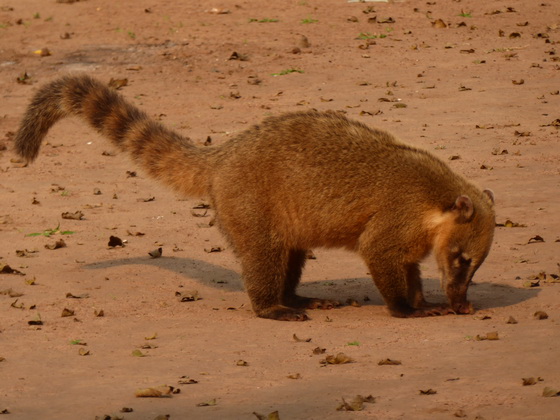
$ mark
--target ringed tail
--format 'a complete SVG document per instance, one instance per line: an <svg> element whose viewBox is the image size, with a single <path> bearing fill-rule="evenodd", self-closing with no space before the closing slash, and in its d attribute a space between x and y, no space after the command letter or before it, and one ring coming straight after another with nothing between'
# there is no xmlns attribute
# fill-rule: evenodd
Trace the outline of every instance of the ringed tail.
<svg viewBox="0 0 560 420"><path fill-rule="evenodd" d="M115 90L86 75L70 76L60 78L42 87L34 96L27 109L15 138L15 151L29 163L33 162L37 157L43 140L52 126L59 120L68 116L77 116L83 119L101 134L109 139L118 149L129 153L135 161L152 177L162 181L184 196L204 196L208 194L211 165L210 157L212 148L197 147L191 140L168 129L128 102Z"/></svg>

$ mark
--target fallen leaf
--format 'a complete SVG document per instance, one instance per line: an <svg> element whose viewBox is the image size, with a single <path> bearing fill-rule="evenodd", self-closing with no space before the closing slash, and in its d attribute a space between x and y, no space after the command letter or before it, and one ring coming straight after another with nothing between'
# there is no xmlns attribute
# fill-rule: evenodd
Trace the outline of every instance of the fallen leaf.
<svg viewBox="0 0 560 420"><path fill-rule="evenodd" d="M352 363L355 360L341 352L339 352L336 356L331 355L325 356L327 357L319 362L323 365L340 364Z"/></svg>
<svg viewBox="0 0 560 420"><path fill-rule="evenodd" d="M553 397L560 396L560 390L549 387L545 387L543 391L543 397Z"/></svg>
<svg viewBox="0 0 560 420"><path fill-rule="evenodd" d="M88 293L78 294L80 295L75 295L69 292L67 292L65 297L67 298L78 299L82 299L89 298L89 294Z"/></svg>
<svg viewBox="0 0 560 420"><path fill-rule="evenodd" d="M138 197L137 202L150 202L155 201L155 196L150 196L152 197L144 198L139 198Z"/></svg>
<svg viewBox="0 0 560 420"><path fill-rule="evenodd" d="M45 47L38 50L35 50L34 53L35 54L40 56L43 57L52 55L49 49Z"/></svg>
<svg viewBox="0 0 560 420"><path fill-rule="evenodd" d="M545 242L543 238L539 235L537 235L529 239L528 244L537 243Z"/></svg>
<svg viewBox="0 0 560 420"><path fill-rule="evenodd" d="M135 357L145 357L147 356L138 349L136 349L132 351L131 355Z"/></svg>
<svg viewBox="0 0 560 420"><path fill-rule="evenodd" d="M60 239L55 242L50 244L45 244L45 246L44 246L46 249L53 250L66 247L67 246L64 240L62 239Z"/></svg>
<svg viewBox="0 0 560 420"><path fill-rule="evenodd" d="M526 378L522 378L522 384L523 386L527 386L534 385L540 381L542 381L544 380L540 377L535 378L533 377L530 377Z"/></svg>
<svg viewBox="0 0 560 420"><path fill-rule="evenodd" d="M264 415L254 412L253 413L258 419L259 420L280 420L279 413L278 411L275 411L268 414L269 415Z"/></svg>
<svg viewBox="0 0 560 420"><path fill-rule="evenodd" d="M201 407L209 406L213 406L217 405L217 403L216 399L214 399L196 404L196 406Z"/></svg>
<svg viewBox="0 0 560 420"><path fill-rule="evenodd" d="M90 355L90 351L84 348L85 347L80 347L78 353L81 356L85 356Z"/></svg>
<svg viewBox="0 0 560 420"><path fill-rule="evenodd" d="M498 332L490 332L485 335L477 335L476 338L477 341L489 340L493 341L494 340L499 340L499 337Z"/></svg>
<svg viewBox="0 0 560 420"><path fill-rule="evenodd" d="M314 355L318 355L323 354L327 351L326 350L325 348L317 347L315 348L314 348L312 352Z"/></svg>
<svg viewBox="0 0 560 420"><path fill-rule="evenodd" d="M128 85L128 78L118 79L111 78L108 84L109 87L114 89L117 90L118 90Z"/></svg>
<svg viewBox="0 0 560 420"><path fill-rule="evenodd" d="M98 310L94 310L94 316L97 317L104 317L104 310L102 309Z"/></svg>
<svg viewBox="0 0 560 420"><path fill-rule="evenodd" d="M523 85L525 83L524 80L525 79L522 79L518 80L512 80L512 83L515 85Z"/></svg>
<svg viewBox="0 0 560 420"><path fill-rule="evenodd" d="M17 257L27 257L27 258L35 256L31 254L35 254L39 252L38 250L31 250L25 249L23 250L16 250L15 252Z"/></svg>
<svg viewBox="0 0 560 420"><path fill-rule="evenodd" d="M245 367L249 365L248 362L245 361L240 359L236 362L236 366L241 366Z"/></svg>
<svg viewBox="0 0 560 420"><path fill-rule="evenodd" d="M432 395L437 394L437 391L430 388L431 389L423 390L419 390L419 394L422 395Z"/></svg>
<svg viewBox="0 0 560 420"><path fill-rule="evenodd" d="M83 220L84 216L83 212L79 210L73 213L69 212L65 212L61 214L61 217L64 219L79 220Z"/></svg>
<svg viewBox="0 0 560 420"><path fill-rule="evenodd" d="M23 296L24 294L19 292L15 292L12 288L7 288L9 289L1 290L0 291L0 295L6 295L12 298L19 297Z"/></svg>
<svg viewBox="0 0 560 420"><path fill-rule="evenodd" d="M506 219L506 221L502 223L496 223L496 227L506 227L510 228L519 227L527 227L527 225L511 221L510 219Z"/></svg>
<svg viewBox="0 0 560 420"><path fill-rule="evenodd" d="M125 407L121 408L120 412L125 413L129 413L134 411L133 408L128 407Z"/></svg>
<svg viewBox="0 0 560 420"><path fill-rule="evenodd" d="M115 247L120 246L118 247L123 247L125 246L123 242L119 237L113 236L111 235L108 243L108 247Z"/></svg>
<svg viewBox="0 0 560 420"><path fill-rule="evenodd" d="M387 358L388 359L384 359L378 362L378 365L400 365L403 363L400 361Z"/></svg>
<svg viewBox="0 0 560 420"><path fill-rule="evenodd" d="M161 385L163 386L138 389L135 392L135 397L142 398L148 398L152 397L155 398L170 397L174 390L174 387L166 385Z"/></svg>
<svg viewBox="0 0 560 420"><path fill-rule="evenodd" d="M61 317L67 317L74 316L75 312L76 311L66 308L64 308L62 312Z"/></svg>
<svg viewBox="0 0 560 420"><path fill-rule="evenodd" d="M431 23L432 27L437 28L447 28L447 24L441 19L438 19L432 22Z"/></svg>
<svg viewBox="0 0 560 420"><path fill-rule="evenodd" d="M352 401L348 402L342 397L342 403L335 409L338 411L362 411L364 407L364 403L375 403L375 398L371 395L364 397L358 394Z"/></svg>
<svg viewBox="0 0 560 420"><path fill-rule="evenodd" d="M301 379L302 377L300 373L294 373L296 374L291 374L287 376L287 378L292 379Z"/></svg>
<svg viewBox="0 0 560 420"><path fill-rule="evenodd" d="M143 338L146 340L155 340L157 337L157 333L152 334L151 336L147 336Z"/></svg>
<svg viewBox="0 0 560 420"><path fill-rule="evenodd" d="M7 264L0 264L0 274L7 274L26 275L20 271L17 270L12 268Z"/></svg>
<svg viewBox="0 0 560 420"><path fill-rule="evenodd" d="M310 342L311 340L311 338L304 339L300 339L294 332L293 337L294 341L299 342Z"/></svg>
<svg viewBox="0 0 560 420"><path fill-rule="evenodd" d="M196 301L202 299L199 295L199 292L196 290L192 291L188 292L190 291L181 292L179 291L175 292L175 296L178 298L179 302L187 302Z"/></svg>
<svg viewBox="0 0 560 420"><path fill-rule="evenodd" d="M534 313L533 316L536 320L541 320L548 319L548 315L546 312L542 311L538 311Z"/></svg>
<svg viewBox="0 0 560 420"><path fill-rule="evenodd" d="M197 380L190 378L187 376L182 376L178 381L178 383L184 385L193 384L197 384L198 382Z"/></svg>
<svg viewBox="0 0 560 420"><path fill-rule="evenodd" d="M218 246L213 246L209 248L205 248L204 251L208 253L213 253L222 252L224 249L222 247Z"/></svg>
<svg viewBox="0 0 560 420"><path fill-rule="evenodd" d="M161 247L159 248L149 252L147 253L153 258L160 258L162 255L162 249Z"/></svg>

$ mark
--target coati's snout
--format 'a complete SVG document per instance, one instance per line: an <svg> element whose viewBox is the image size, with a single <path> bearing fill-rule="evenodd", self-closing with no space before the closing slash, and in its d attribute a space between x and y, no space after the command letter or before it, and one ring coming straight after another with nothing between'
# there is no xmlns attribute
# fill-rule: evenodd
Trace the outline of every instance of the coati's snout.
<svg viewBox="0 0 560 420"><path fill-rule="evenodd" d="M490 190L485 190L483 200L477 200L476 205L469 196L463 195L457 198L452 209L443 214L447 217L442 217L436 238L434 249L441 274L442 287L445 291L449 301L451 309L458 314L469 314L474 312L472 305L467 299L467 291L474 275L487 256L491 247L495 223L495 218L493 209L494 195Z"/></svg>

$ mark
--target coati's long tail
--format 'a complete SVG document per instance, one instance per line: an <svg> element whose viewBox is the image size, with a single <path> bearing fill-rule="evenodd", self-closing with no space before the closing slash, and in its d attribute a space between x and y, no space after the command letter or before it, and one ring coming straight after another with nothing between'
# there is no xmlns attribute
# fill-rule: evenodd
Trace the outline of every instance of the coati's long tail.
<svg viewBox="0 0 560 420"><path fill-rule="evenodd" d="M202 196L207 195L211 168L209 148L200 148L193 144L189 139L169 130L129 103L113 89L88 76L65 76L46 85L38 91L29 105L16 136L15 143L16 152L29 162L34 161L38 155L42 141L52 126L59 120L67 116L74 115L81 117L100 133L109 138L116 147L131 154L135 162L139 164L153 177L161 180L186 196Z"/></svg>

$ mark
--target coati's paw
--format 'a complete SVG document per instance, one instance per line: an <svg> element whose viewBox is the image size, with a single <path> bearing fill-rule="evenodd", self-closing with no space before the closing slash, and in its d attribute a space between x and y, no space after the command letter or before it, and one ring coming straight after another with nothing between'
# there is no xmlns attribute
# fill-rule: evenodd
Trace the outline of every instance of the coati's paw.
<svg viewBox="0 0 560 420"><path fill-rule="evenodd" d="M276 305L274 306L256 311L257 316L262 318L273 319L283 321L305 321L309 319L306 313L302 310L280 305Z"/></svg>
<svg viewBox="0 0 560 420"><path fill-rule="evenodd" d="M414 318L436 316L441 316L455 313L450 307L444 306L430 306L429 307L417 309L412 307L406 308L389 308L390 313L393 317L404 318Z"/></svg>
<svg viewBox="0 0 560 420"><path fill-rule="evenodd" d="M288 304L293 307L297 308L316 309L332 309L340 306L340 302L332 300L315 298L306 297L295 295L289 300Z"/></svg>
<svg viewBox="0 0 560 420"><path fill-rule="evenodd" d="M454 304L452 305L452 309L454 313L459 314L474 314L475 312L474 308L470 302L463 302L465 303Z"/></svg>

